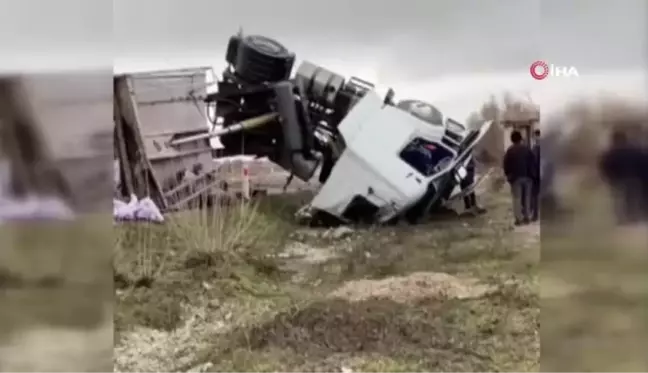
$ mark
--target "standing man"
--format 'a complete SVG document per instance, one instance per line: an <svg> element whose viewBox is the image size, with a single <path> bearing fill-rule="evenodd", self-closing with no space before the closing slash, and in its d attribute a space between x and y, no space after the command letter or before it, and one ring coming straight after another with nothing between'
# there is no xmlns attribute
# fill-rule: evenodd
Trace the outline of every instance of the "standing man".
<svg viewBox="0 0 648 373"><path fill-rule="evenodd" d="M487 210L478 205L477 200L476 194L473 189L471 192L465 195L463 199L464 201L465 212L470 214L477 215L484 214ZM461 180L460 185L460 190L465 190L468 188L472 187L475 182L475 164L474 157L470 157L466 166L467 176Z"/></svg>
<svg viewBox="0 0 648 373"><path fill-rule="evenodd" d="M514 224L518 226L530 223L530 207L532 187L532 181L534 162L533 154L529 146L523 143L523 139L520 131L513 131L510 137L512 144L506 151L503 161L503 169L507 180L511 187L514 215L515 219Z"/></svg>
<svg viewBox="0 0 648 373"><path fill-rule="evenodd" d="M533 134L533 138L532 151L534 158L534 165L532 175L532 182L531 205L530 207L531 211L531 221L537 221L539 217L539 205L540 183L540 163L541 158L540 141L540 130L536 129Z"/></svg>
<svg viewBox="0 0 648 373"><path fill-rule="evenodd" d="M648 166L648 153L638 145L632 143L628 135L622 131L613 131L610 148L603 152L599 160L599 169L604 179L612 189L618 221L622 224L639 222L648 218L646 191L648 184L644 169Z"/></svg>

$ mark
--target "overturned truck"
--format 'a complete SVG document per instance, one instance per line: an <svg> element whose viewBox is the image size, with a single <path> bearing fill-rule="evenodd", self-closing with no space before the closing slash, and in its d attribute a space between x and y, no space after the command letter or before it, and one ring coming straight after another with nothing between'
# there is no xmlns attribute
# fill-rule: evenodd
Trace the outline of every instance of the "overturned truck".
<svg viewBox="0 0 648 373"><path fill-rule="evenodd" d="M349 79L310 62L302 62L292 77L296 56L280 43L264 36L238 34L229 39L226 56L227 66L217 83L217 91L200 98L214 113L209 117L217 129L187 136L175 136L164 145L173 148L204 141L217 136L224 147L224 155L251 155L268 158L299 179L306 181L317 178L321 185L313 200L298 213L302 217L321 221L386 223L403 218L415 223L470 188L460 191L458 186L467 175L466 168L476 145L487 132L492 122L483 123L478 129L472 129L446 116L431 104L411 99L398 100L393 89L380 90L373 84L354 77Z"/></svg>

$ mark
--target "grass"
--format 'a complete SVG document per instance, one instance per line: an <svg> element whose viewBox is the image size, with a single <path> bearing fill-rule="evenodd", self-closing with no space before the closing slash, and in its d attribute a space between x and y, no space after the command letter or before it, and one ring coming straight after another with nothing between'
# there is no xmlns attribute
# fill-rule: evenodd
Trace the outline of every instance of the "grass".
<svg viewBox="0 0 648 373"><path fill-rule="evenodd" d="M57 326L91 326L102 319L103 309L107 303L112 303L112 285L110 278L111 247L109 243L112 235L112 226L110 219L90 218L84 221L5 224L0 227L0 295L10 297L15 294L17 303L19 299L33 303L34 308L23 309L7 301L2 302L3 306L0 310L0 321L8 323L2 330L9 330L21 323L16 320L28 319L35 322ZM75 317L64 316L77 304L82 308L94 303L95 312L87 309ZM58 292L69 295L53 303L54 296L45 294ZM26 294L31 292L44 294L33 299ZM72 302L71 297L77 293L81 296ZM39 303L47 306L35 307Z"/></svg>
<svg viewBox="0 0 648 373"><path fill-rule="evenodd" d="M620 228L610 220L615 216L606 200L610 197L590 188L589 195L581 192L578 199L570 205L575 210L567 228L564 222L559 223L561 229L555 229L549 221L544 226L548 230L543 231L542 304L543 322L542 335L543 345L542 366L548 370L579 371L606 370L611 371L644 371L648 366L644 347L648 341L646 325L646 308L648 304L648 278L645 268L648 263L646 255L648 232L644 223Z"/></svg>
<svg viewBox="0 0 648 373"><path fill-rule="evenodd" d="M233 371L470 371L537 370L539 362L537 269L539 246L510 232L508 208L500 194L485 201L491 212L483 217L430 223L418 226L356 227L351 237L333 238L319 230L294 226L291 215L301 203L302 197L269 197L259 203L224 207L217 211L184 213L172 217L162 226L121 225L115 247L115 268L118 287L115 315L116 370ZM462 299L419 288L419 294L405 302L386 297L368 297L356 301L330 295L333 290L360 280L378 281L409 276L415 272L442 272L458 278L472 278L490 287L488 294ZM283 257L279 253L298 240L299 245L331 252L331 256L319 261Z"/></svg>
<svg viewBox="0 0 648 373"><path fill-rule="evenodd" d="M280 221L263 219L259 205L242 205L226 208L214 214L204 211L183 212L170 217L165 225L145 225L135 224L119 227L115 245L115 278L117 286L125 294L120 299L131 312L124 314L116 313L116 330L120 331L123 325L122 318L127 317L126 326L133 322L149 327L168 330L174 329L181 320L180 315L182 302L191 302L192 296L199 294L211 296L217 299L245 292L256 294L266 291L265 282L253 281L261 278L260 273L265 271L269 282L277 271L272 262L265 261L264 254L278 249L282 241L277 239L285 228Z"/></svg>
<svg viewBox="0 0 648 373"><path fill-rule="evenodd" d="M113 284L110 278L112 223L110 217L100 218L90 217L84 220L72 222L35 222L0 225L0 370L19 371L39 371L51 369L68 370L104 371L111 366L112 339L96 331L110 327L107 320L112 314L111 307L114 301Z"/></svg>

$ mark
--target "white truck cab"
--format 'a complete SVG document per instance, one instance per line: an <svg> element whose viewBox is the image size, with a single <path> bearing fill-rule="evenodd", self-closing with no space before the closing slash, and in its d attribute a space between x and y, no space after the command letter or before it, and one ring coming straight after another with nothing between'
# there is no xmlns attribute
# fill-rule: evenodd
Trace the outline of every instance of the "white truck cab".
<svg viewBox="0 0 648 373"><path fill-rule="evenodd" d="M472 150L490 128L491 122L485 123L478 131L469 131L461 124L445 116L431 105L419 101L409 100L393 105L386 103L386 98L374 91L370 91L354 106L340 124L339 129L347 145L334 167L329 177L311 203L309 208L330 214L345 222L356 220L363 215L367 220L383 223L399 216L418 203L430 203L449 196L466 173L464 167L472 155Z"/></svg>

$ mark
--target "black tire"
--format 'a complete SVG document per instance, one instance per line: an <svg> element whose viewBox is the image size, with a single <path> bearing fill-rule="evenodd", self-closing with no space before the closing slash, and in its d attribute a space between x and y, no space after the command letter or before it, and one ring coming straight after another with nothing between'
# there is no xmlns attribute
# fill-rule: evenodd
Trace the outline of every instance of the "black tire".
<svg viewBox="0 0 648 373"><path fill-rule="evenodd" d="M401 109L410 113L416 117L434 125L443 125L443 114L434 106L428 103L418 100L412 99L400 100L396 106Z"/></svg>
<svg viewBox="0 0 648 373"><path fill-rule="evenodd" d="M275 82L285 80L289 78L294 62L294 55L284 46L273 39L257 35L243 37L239 46L235 65L235 69L238 76L247 82L253 84L265 82Z"/></svg>

